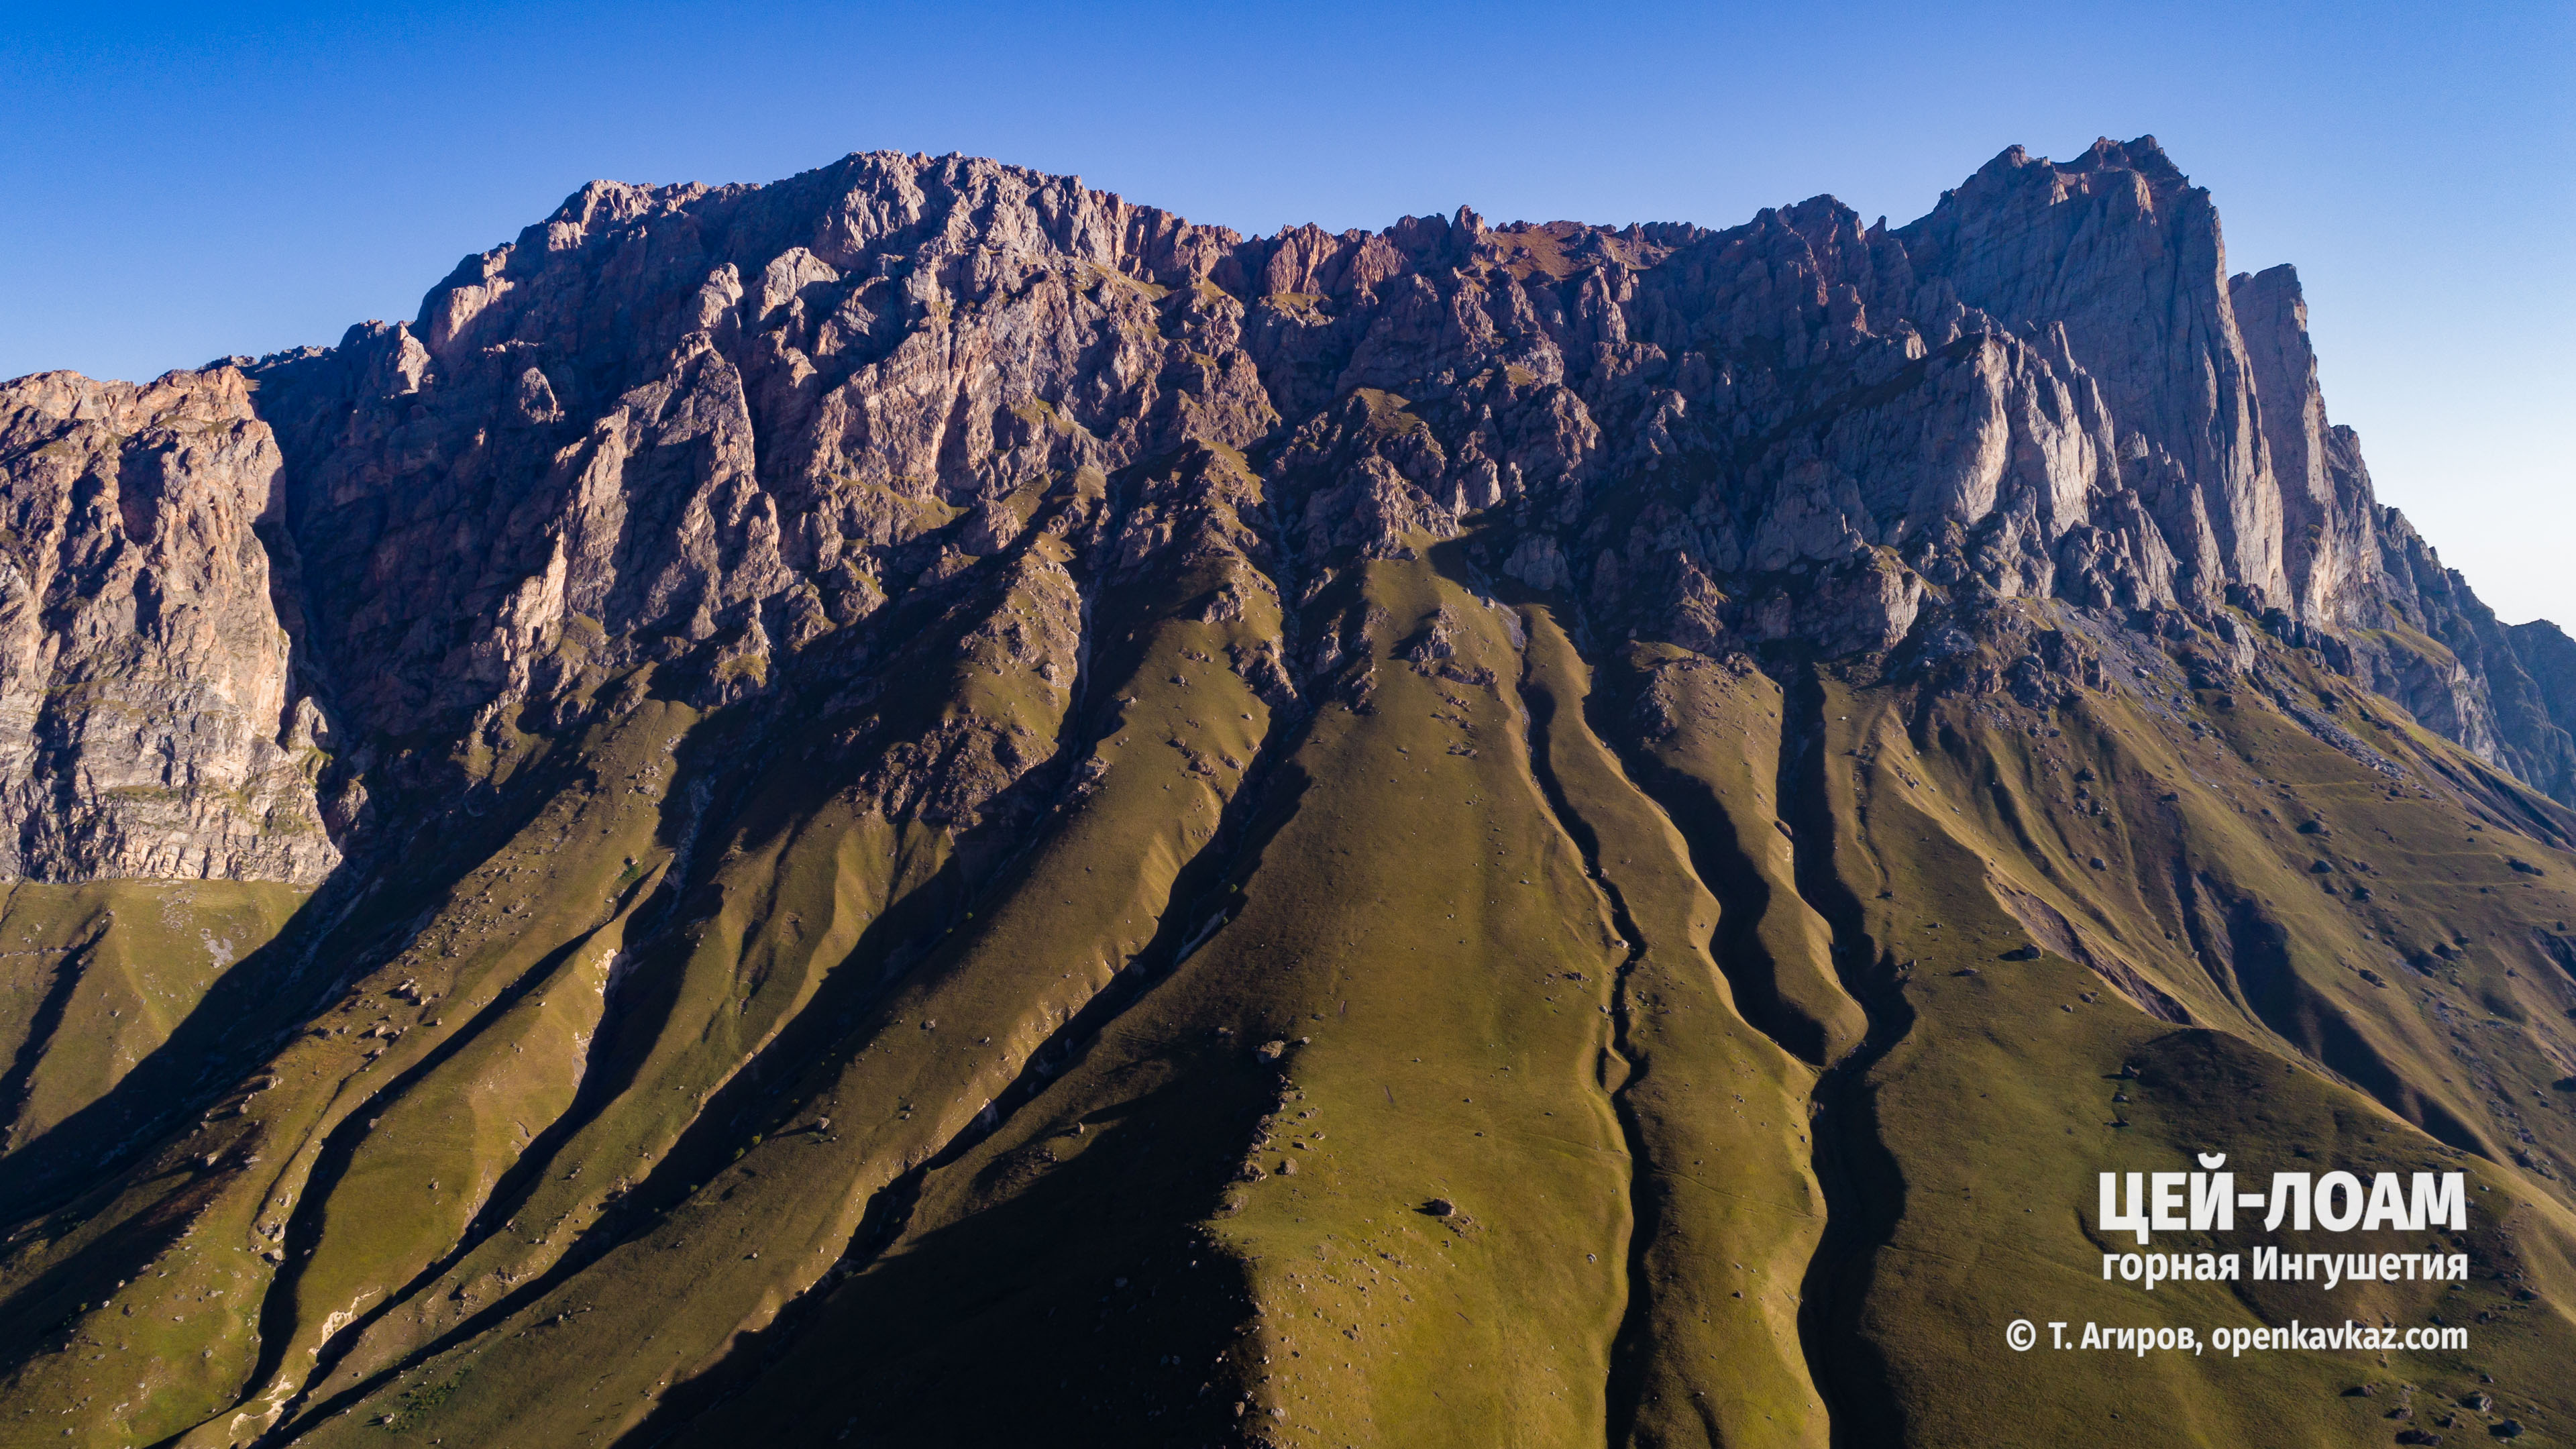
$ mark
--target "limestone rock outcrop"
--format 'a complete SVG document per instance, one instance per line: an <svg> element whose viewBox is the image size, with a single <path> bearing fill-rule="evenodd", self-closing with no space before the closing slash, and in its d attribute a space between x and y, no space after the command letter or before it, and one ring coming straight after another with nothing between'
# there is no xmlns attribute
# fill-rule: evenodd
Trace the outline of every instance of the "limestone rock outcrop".
<svg viewBox="0 0 2576 1449"><path fill-rule="evenodd" d="M1124 528L1144 470L1193 448L1218 449L1258 475L1259 503L1235 520L1267 590L1293 593L1358 560L1402 556L1472 531L1481 568L1579 599L1601 629L1700 648L1880 652L2002 599L2052 599L2126 618L2230 612L2321 648L2443 733L2562 799L2576 799L2575 720L2530 678L2515 640L2372 490L2354 435L2328 422L2294 272L2229 276L2216 210L2148 137L2056 163L2007 149L1911 225L1890 229L1822 196L1730 228L1490 224L1470 211L1335 235L1310 227L1249 239L1035 172L970 158L867 153L771 186L588 186L513 242L466 260L408 322L355 327L339 346L259 359L146 389L234 419L240 461L193 442L168 467L265 472L236 536L280 558L242 561L241 638L260 630L251 570L276 572L289 644L216 671L250 712L281 711L270 746L305 750L327 704L361 746L324 790L348 820L400 770L370 744L417 733L498 741L505 721L567 724L599 681L646 662L718 699L760 692L785 654L1006 548L1041 508ZM328 839L217 848L201 831L185 845L33 846L59 869L257 870L302 879L328 867ZM69 453L13 450L9 496L69 496ZM16 384L19 418L69 416L101 386L55 376ZM319 820L315 785L234 805L190 804L225 819ZM21 595L124 587L28 571ZM206 780L270 779L246 753Z"/></svg>
<svg viewBox="0 0 2576 1449"><path fill-rule="evenodd" d="M43 373L0 388L0 769L0 880L74 881L126 876L318 882L340 859L321 814L316 788L332 738L326 715L298 680L295 644L272 601L284 503L280 452L239 371L221 368L138 386Z"/></svg>
<svg viewBox="0 0 2576 1449"><path fill-rule="evenodd" d="M1361 558L1395 556L1500 520L1478 552L1496 573L1580 597L1603 626L1713 649L1794 643L1829 654L1890 650L1921 624L1994 599L2051 598L2122 615L2233 610L2332 645L2432 726L2565 799L2576 786L2566 731L2491 618L2372 490L2353 435L2328 423L2294 272L2229 277L2216 210L2148 137L2055 163L2007 149L1915 223L1890 230L1823 196L1731 228L1490 225L1470 211L1336 236L1311 227L1250 239L993 161L868 153L768 187L590 185L517 241L465 262L408 323L359 327L336 349L258 360L259 412L280 430L316 653L332 663L338 707L372 732L473 722L575 690L584 674L651 658L690 669L804 641L995 547L1047 496L1091 477L1114 513L1124 473L1190 445L1250 452L1266 503L1247 524L1288 588Z"/></svg>

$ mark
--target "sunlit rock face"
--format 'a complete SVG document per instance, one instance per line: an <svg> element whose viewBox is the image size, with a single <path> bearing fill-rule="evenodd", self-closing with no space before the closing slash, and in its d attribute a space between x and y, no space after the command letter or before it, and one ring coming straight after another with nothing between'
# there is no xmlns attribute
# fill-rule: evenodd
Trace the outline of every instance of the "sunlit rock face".
<svg viewBox="0 0 2576 1449"><path fill-rule="evenodd" d="M338 861L314 789L329 731L273 597L281 583L271 545L287 549L280 453L238 370L218 368L138 386L43 373L0 388L0 511L5 511L5 554L0 554L0 878L65 882L120 877L318 882Z"/></svg>

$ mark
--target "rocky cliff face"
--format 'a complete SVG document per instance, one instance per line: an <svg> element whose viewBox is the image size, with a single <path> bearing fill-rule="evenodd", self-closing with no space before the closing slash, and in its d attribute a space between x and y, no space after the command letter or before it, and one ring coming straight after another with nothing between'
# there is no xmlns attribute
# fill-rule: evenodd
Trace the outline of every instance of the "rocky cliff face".
<svg viewBox="0 0 2576 1449"><path fill-rule="evenodd" d="M1519 529L1495 570L1580 594L1605 622L1662 629L1676 614L1751 644L1797 639L1829 655L1894 648L1920 617L1995 598L2054 598L2121 613L2224 610L2337 638L2403 624L2451 652L2365 640L2371 678L2470 749L2571 800L2568 743L2484 609L2374 497L2351 436L2327 424L2294 273L2227 277L2216 212L2149 140L2056 164L2007 150L1915 224L1889 232L1823 197L1731 229L1489 226L1471 214L1334 237L1310 228L1252 241L995 162L868 155L767 188L590 186L539 228L460 267L408 325L360 328L335 351L259 362L262 415L283 431L318 656L332 662L339 705L380 732L563 696L581 675L647 658L744 671L1008 541L1042 497L1088 471L1106 478L1193 444L1263 451L1274 543L1292 579L1457 536L1472 519L1508 517Z"/></svg>
<svg viewBox="0 0 2576 1449"><path fill-rule="evenodd" d="M339 861L314 794L329 728L295 672L295 645L274 604L271 542L284 549L281 455L238 370L223 368L137 386L42 373L0 391L0 879L68 882L119 877L317 882Z"/></svg>
<svg viewBox="0 0 2576 1449"><path fill-rule="evenodd" d="M9 899L0 914L0 1428L93 1443L591 1442L1725 1444L2131 1442L2188 1422L2221 1439L2380 1443L2388 1425L2323 1356L2213 1357L2124 1377L1989 1350L2036 1284L2057 1318L2141 1321L2078 1220L2097 1170L2173 1167L2217 1141L2241 1160L2473 1174L2475 1285L2384 1284L2361 1310L2310 1286L2167 1285L2148 1306L2192 1324L2480 1315L2478 1359L2396 1355L2407 1381L2568 1416L2576 1130L2555 1107L2576 1064L2576 646L2547 623L2505 628L2372 491L2356 438L2325 412L2294 274L2229 275L2212 203L2145 139L2054 163L2009 150L1899 229L1819 197L1722 231L1412 217L1384 231L1243 237L997 162L870 153L767 187L594 185L433 289L416 319L136 388L46 374L0 391ZM322 886L144 890L170 875Z"/></svg>
<svg viewBox="0 0 2576 1449"><path fill-rule="evenodd" d="M50 374L11 385L1 469L21 555L10 571L9 872L31 880L180 875L318 881L389 765L381 741L477 728L647 660L693 671L710 699L759 689L774 655L1004 547L1051 492L1088 473L1103 482L1071 507L1109 517L1109 477L1188 447L1262 448L1270 589L1510 519L1495 572L1581 595L1602 622L1717 647L1796 641L1829 657L1892 650L1924 621L1994 598L2045 597L2124 614L2237 610L2296 641L2312 638L2425 723L2564 802L2576 801L2576 720L2525 666L2555 628L2509 634L2372 489L2353 434L2327 423L2295 273L2227 276L2215 210L2148 139L2057 164L2007 150L1918 222L1890 232L1821 197L1733 229L1489 226L1471 214L1334 237L1311 228L1250 240L995 162L869 154L771 187L589 187L516 242L465 262L408 324L355 328L342 345L128 387ZM357 722L353 758L327 769L325 705Z"/></svg>

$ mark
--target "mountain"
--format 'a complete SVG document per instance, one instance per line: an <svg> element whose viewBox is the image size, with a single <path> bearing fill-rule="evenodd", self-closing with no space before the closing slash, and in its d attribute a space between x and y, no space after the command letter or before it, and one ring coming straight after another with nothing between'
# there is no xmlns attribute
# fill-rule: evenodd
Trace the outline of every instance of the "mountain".
<svg viewBox="0 0 2576 1449"><path fill-rule="evenodd" d="M2146 138L2055 163L2009 149L1899 229L1820 197L1728 229L1408 218L1384 231L1244 237L994 161L871 153L765 187L593 185L432 289L415 320L135 386L46 373L0 387L0 873L0 1443L85 1444L2361 1444L2569 1434L2576 1346L2576 644L2547 622L2506 628L2371 486L2355 434L2327 421L2295 274L2230 275L2210 198ZM2253 1191L2278 1172L2463 1173L2465 1227L2167 1231L2157 1250L2465 1253L2468 1279L2123 1281L2096 1209L2100 1173L2188 1171L2212 1152ZM2013 1319L2120 1327L2464 1326L2466 1349L2015 1353Z"/></svg>

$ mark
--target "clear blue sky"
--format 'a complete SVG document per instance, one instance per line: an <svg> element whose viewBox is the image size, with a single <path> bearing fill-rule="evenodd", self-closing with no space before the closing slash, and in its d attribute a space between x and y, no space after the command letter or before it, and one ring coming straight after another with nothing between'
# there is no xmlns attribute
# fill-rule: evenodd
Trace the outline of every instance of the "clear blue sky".
<svg viewBox="0 0 2576 1449"><path fill-rule="evenodd" d="M133 378L227 354L334 341L352 320L405 317L458 257L511 237L587 179L765 181L873 147L996 155L1250 232L1302 221L1361 227L1468 202L1493 219L1686 220L1719 226L1821 191L1902 223L2008 143L2063 157L2102 135L2152 134L2219 201L2236 270L2296 261L2306 284L2333 417L2359 428L2380 484L2508 619L2576 619L2576 363L2576 4L2559 3L1855 4L1016 4L32 5L3 0L0 35L0 378L53 366Z"/></svg>

